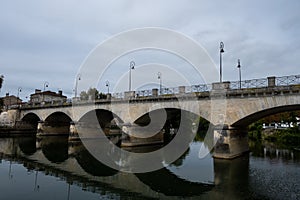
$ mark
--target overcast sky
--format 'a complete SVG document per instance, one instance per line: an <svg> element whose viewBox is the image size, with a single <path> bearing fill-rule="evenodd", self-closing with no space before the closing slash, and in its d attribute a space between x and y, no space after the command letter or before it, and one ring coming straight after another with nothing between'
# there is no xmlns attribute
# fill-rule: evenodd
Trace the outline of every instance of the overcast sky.
<svg viewBox="0 0 300 200"><path fill-rule="evenodd" d="M36 88L43 89L45 81L49 82L49 89L56 91L61 88L68 97L72 96L76 74L84 60L97 45L116 34L130 29L148 27L158 27L170 29L184 34L193 39L203 46L215 63L219 66L219 44L222 40L225 45L225 52L223 56L223 80L238 80L237 59L241 59L243 79L263 78L269 76L280 76L296 74L300 74L299 60L300 54L300 0L253 0L249 1L237 0L226 1L222 0L209 1L193 0L186 1L182 0L116 0L112 1L96 0L77 1L71 0L53 0L35 1L31 0L23 1L19 0L6 1L0 0L0 73L5 76L3 87L0 95L4 96L6 92L16 95L19 86L23 88L20 95L23 100ZM125 58L123 64L121 58L117 63L124 66L120 71L128 72L128 64ZM135 57L137 65L146 64L147 59L139 62L140 58ZM163 61L162 55L158 55L149 53L153 56L159 57L155 61ZM99 90L105 90L105 85L100 83ZM171 85L172 78L165 75L165 81L169 80ZM143 55L146 59L147 51L133 56ZM113 77L107 77L114 85ZM192 84L197 84L197 80L193 80ZM152 78L155 82L155 73ZM166 55L166 60L170 59Z"/></svg>

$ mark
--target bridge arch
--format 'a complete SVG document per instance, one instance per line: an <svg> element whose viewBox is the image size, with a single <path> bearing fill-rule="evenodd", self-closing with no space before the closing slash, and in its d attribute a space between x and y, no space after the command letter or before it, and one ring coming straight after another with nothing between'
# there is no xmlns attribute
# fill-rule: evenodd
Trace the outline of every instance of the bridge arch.
<svg viewBox="0 0 300 200"><path fill-rule="evenodd" d="M286 112L300 110L300 104L296 104L294 105L287 105L274 107L258 111L254 113L252 113L240 119L232 124L233 127L246 127L252 123L258 120L268 116L284 112Z"/></svg>
<svg viewBox="0 0 300 200"><path fill-rule="evenodd" d="M169 108L164 108L154 109L144 114L134 121L134 123L141 125L145 125L149 124L151 120L149 115L152 113L158 112L163 109L166 111L167 116L166 116L164 128L171 128L169 127L177 128L180 126L181 120L188 120L187 124L191 124L189 125L194 127L199 129L200 125L199 122L200 124L200 118L204 119L205 120L201 120L201 122L207 122L207 128L205 125L205 131L207 131L208 127L208 125L212 123L208 120L204 118L196 112L192 112L189 110L182 109L178 108L174 108L168 107ZM204 129L204 126L201 126L202 129Z"/></svg>
<svg viewBox="0 0 300 200"><path fill-rule="evenodd" d="M92 109L94 110L90 110L84 114L79 118L78 122L98 123L99 123L101 127L101 128L105 128L108 124L110 124L113 119L117 119L119 122L123 122L121 118L110 110L102 109Z"/></svg>
<svg viewBox="0 0 300 200"><path fill-rule="evenodd" d="M58 111L54 112L48 115L45 119L45 121L51 122L49 121L55 121L55 118L57 118L56 122L57 121L72 121L71 115L70 117L67 113L66 113L62 111Z"/></svg>
<svg viewBox="0 0 300 200"><path fill-rule="evenodd" d="M37 114L30 112L32 113L29 113L24 116L23 117L21 120L21 122L25 123L26 125L31 127L33 130L37 130L37 127L38 123L41 119Z"/></svg>
<svg viewBox="0 0 300 200"><path fill-rule="evenodd" d="M191 108L181 107L180 105L178 106L170 106L155 108L156 107L151 107L148 111L144 111L140 113L139 114L135 121L136 122L138 122L138 120L147 115L151 112L155 112L159 110L165 109L167 113L170 112L174 111L176 110L181 112L182 113L184 112L193 114L194 115L202 118L211 123L210 115L205 113L201 111L201 109L200 107L200 111Z"/></svg>
<svg viewBox="0 0 300 200"><path fill-rule="evenodd" d="M50 114L45 120L43 125L45 129L49 132L61 134L69 134L70 124L72 120L70 116L63 112L59 111L58 111Z"/></svg>

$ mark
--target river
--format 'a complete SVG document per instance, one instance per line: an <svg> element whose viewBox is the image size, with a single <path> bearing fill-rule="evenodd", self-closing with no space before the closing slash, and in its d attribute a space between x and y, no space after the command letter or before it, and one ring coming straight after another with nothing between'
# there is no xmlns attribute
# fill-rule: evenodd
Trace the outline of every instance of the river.
<svg viewBox="0 0 300 200"><path fill-rule="evenodd" d="M250 142L250 153L236 159L230 160L213 159L211 153L202 159L198 156L200 147L204 144L200 141L195 141L190 144L190 148L175 162L157 171L146 173L135 174L120 172L112 169L97 161L85 148L81 142L68 142L68 138L64 137L49 136L40 138L32 137L22 137L0 138L0 199L7 199L14 200L20 199L41 200L64 199L68 200L85 199L179 199L185 198L190 199L300 199L300 151L279 148L272 144L266 144Z"/></svg>

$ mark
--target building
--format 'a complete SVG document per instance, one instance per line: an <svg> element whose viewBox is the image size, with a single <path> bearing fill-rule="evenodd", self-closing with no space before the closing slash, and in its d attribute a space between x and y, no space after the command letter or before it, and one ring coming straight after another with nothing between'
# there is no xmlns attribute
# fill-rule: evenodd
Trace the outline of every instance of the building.
<svg viewBox="0 0 300 200"><path fill-rule="evenodd" d="M1 98L3 103L3 107L5 111L6 110L14 106L16 106L22 104L22 100L20 98L13 95L9 95L9 93L6 93L6 96Z"/></svg>
<svg viewBox="0 0 300 200"><path fill-rule="evenodd" d="M42 91L38 89L36 89L34 94L32 94L30 95L30 99L29 103L34 105L43 104L51 104L62 103L67 101L67 97L63 95L61 90L57 91L59 92L57 93L50 91Z"/></svg>

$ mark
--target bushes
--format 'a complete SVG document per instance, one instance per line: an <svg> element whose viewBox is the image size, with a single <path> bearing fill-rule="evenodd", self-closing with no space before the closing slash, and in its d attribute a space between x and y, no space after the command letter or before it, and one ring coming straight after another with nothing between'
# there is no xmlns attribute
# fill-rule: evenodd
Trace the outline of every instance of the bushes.
<svg viewBox="0 0 300 200"><path fill-rule="evenodd" d="M249 126L249 130L248 135L250 139L256 140L260 140L262 137L262 133L261 135L262 129L262 123L260 120L254 123Z"/></svg>
<svg viewBox="0 0 300 200"><path fill-rule="evenodd" d="M292 128L282 129L278 129L274 130L274 134L265 136L265 138L263 139L280 144L296 146L300 146L300 131L297 126Z"/></svg>
<svg viewBox="0 0 300 200"><path fill-rule="evenodd" d="M257 121L249 126L249 128L248 137L253 140L264 140L268 141L273 142L280 145L280 144L295 147L300 147L300 131L298 127L294 127L285 129L269 129L263 130L262 127L262 123L261 121Z"/></svg>

